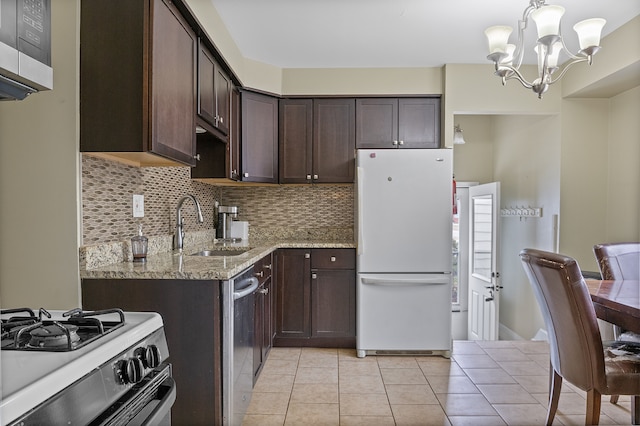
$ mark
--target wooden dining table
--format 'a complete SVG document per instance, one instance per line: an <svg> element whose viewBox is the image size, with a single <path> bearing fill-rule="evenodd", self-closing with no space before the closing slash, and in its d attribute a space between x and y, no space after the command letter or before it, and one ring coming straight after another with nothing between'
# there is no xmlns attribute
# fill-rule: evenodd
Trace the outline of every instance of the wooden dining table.
<svg viewBox="0 0 640 426"><path fill-rule="evenodd" d="M626 330L640 333L640 281L634 280L599 280L587 279L586 282L598 318L613 324L617 325Z"/></svg>

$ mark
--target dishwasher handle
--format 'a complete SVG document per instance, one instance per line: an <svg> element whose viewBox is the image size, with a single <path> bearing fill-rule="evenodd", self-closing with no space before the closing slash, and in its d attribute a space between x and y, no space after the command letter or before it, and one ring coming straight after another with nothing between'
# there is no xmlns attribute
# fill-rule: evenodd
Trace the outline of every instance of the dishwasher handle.
<svg viewBox="0 0 640 426"><path fill-rule="evenodd" d="M241 290L233 292L233 300L237 300L242 298L253 293L259 286L259 282L257 278L253 277L250 277L245 280L241 281L240 285L241 284L247 284L241 286Z"/></svg>

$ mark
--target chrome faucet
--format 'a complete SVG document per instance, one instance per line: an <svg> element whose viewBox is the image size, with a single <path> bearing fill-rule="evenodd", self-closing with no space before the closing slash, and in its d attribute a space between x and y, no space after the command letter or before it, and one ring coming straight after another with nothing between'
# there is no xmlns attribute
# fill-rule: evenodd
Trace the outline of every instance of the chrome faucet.
<svg viewBox="0 0 640 426"><path fill-rule="evenodd" d="M203 222L203 218L200 205L196 198L192 195L188 194L179 199L176 209L176 213L177 219L176 228L173 240L173 249L181 252L183 248L184 238L184 219L182 218L181 211L182 205L185 200L189 199L193 200L197 210L198 220L199 224Z"/></svg>

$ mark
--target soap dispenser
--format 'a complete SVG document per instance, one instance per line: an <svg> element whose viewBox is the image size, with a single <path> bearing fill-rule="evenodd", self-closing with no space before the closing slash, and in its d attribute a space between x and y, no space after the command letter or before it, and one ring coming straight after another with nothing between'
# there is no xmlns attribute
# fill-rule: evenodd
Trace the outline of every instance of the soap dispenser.
<svg viewBox="0 0 640 426"><path fill-rule="evenodd" d="M142 224L138 224L138 235L131 238L131 243L133 258L133 262L144 262L146 261L148 245L148 237L143 236L142 229Z"/></svg>

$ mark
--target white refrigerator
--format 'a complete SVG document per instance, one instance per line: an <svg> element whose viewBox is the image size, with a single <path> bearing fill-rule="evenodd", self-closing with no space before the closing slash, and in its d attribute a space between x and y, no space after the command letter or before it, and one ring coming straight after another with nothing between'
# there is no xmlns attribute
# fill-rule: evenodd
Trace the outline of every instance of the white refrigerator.
<svg viewBox="0 0 640 426"><path fill-rule="evenodd" d="M369 354L431 354L449 357L451 352L452 205L452 149L368 149L357 151L356 219L357 247L357 357L363 357Z"/></svg>

